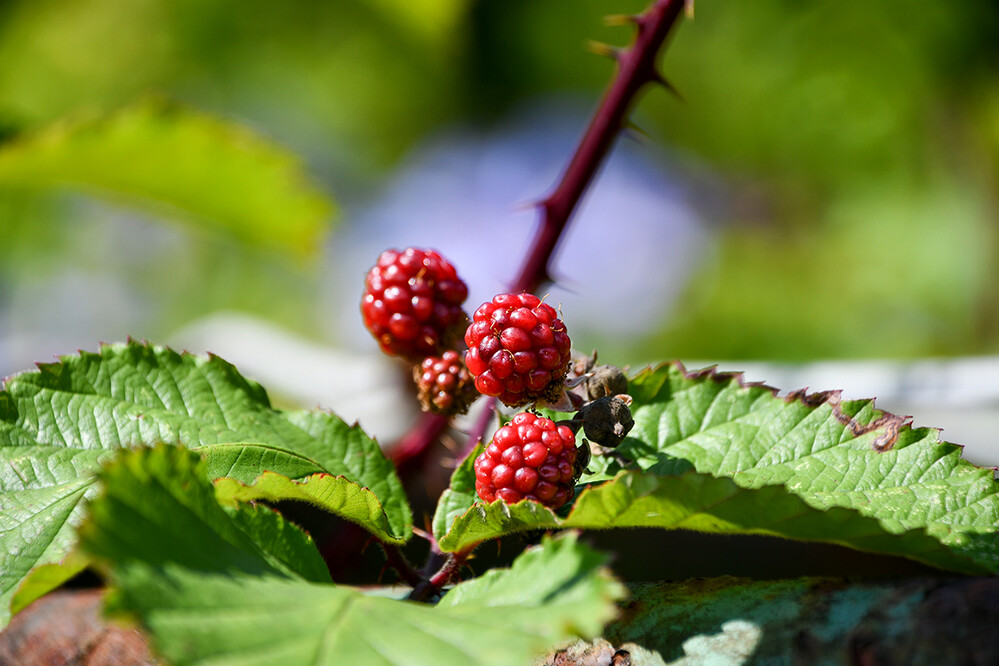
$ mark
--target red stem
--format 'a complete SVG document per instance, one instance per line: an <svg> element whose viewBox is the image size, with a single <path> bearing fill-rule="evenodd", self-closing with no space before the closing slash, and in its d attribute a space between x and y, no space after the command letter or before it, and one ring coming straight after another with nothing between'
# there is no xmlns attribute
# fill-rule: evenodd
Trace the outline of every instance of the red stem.
<svg viewBox="0 0 999 666"><path fill-rule="evenodd" d="M425 579L413 589L408 598L412 601L423 601L439 593L448 584L457 577L458 572L471 553L475 546L468 549L454 553L447 554L443 563L436 573Z"/></svg>
<svg viewBox="0 0 999 666"><path fill-rule="evenodd" d="M644 13L634 18L638 33L632 46L616 53L617 73L604 94L581 140L558 185L540 204L543 217L529 254L512 286L512 292L535 292L545 283L551 281L549 266L556 246L578 202L589 185L616 137L624 127L628 112L641 88L648 84L662 81L656 67L656 57L668 34L686 5L686 0L658 0Z"/></svg>
<svg viewBox="0 0 999 666"><path fill-rule="evenodd" d="M421 456L425 454L433 442L437 440L447 427L449 422L449 418L430 413L423 413L418 421L406 435L386 452L400 474L409 464L416 464Z"/></svg>

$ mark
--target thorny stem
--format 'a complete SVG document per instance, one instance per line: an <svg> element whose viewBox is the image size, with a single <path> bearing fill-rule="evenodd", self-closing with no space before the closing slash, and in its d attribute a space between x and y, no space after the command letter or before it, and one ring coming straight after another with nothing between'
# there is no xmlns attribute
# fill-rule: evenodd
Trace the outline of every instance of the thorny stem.
<svg viewBox="0 0 999 666"><path fill-rule="evenodd" d="M633 18L639 33L631 47L615 52L617 72L596 110L558 185L540 204L542 219L529 253L512 288L514 292L534 292L547 282L552 281L549 265L557 244L575 208L617 136L624 127L628 112L638 93L646 84L664 82L656 67L656 57L668 34L686 5L688 0L659 0L644 13Z"/></svg>
<svg viewBox="0 0 999 666"><path fill-rule="evenodd" d="M555 249L581 197L588 187L617 136L624 129L628 113L640 90L649 83L666 83L656 68L657 55L670 31L690 0L657 0L649 9L632 18L638 31L634 43L628 48L613 52L617 63L617 72L603 96L576 150L555 189L538 204L542 212L542 218L528 255L511 288L514 292L535 292L544 284L552 280L549 267ZM391 455L397 465L421 453L447 427L447 419L429 413L394 448ZM462 458L477 444L476 437L468 437L472 444L464 452Z"/></svg>
<svg viewBox="0 0 999 666"><path fill-rule="evenodd" d="M535 292L552 279L550 265L555 249L579 201L594 177L616 138L624 129L629 111L642 88L651 83L666 84L656 67L657 56L668 35L690 0L657 0L645 12L632 18L638 33L631 47L612 51L618 66L615 75L597 107L569 163L554 190L538 204L542 217L527 257L511 287L512 292ZM395 449L392 456L397 465L425 451L428 446L447 427L447 419L426 415ZM438 572L418 583L409 597L414 600L426 599L449 582L469 554L448 555ZM460 458L465 458L482 437L495 406L494 399L487 407L470 436ZM427 567L433 566L442 557L432 549Z"/></svg>
<svg viewBox="0 0 999 666"><path fill-rule="evenodd" d="M410 601L423 601L436 595L448 584L457 577L458 572L474 548L474 547L454 553L450 553L446 555L443 563L436 572L416 585L409 596Z"/></svg>
<svg viewBox="0 0 999 666"><path fill-rule="evenodd" d="M605 93L557 186L539 205L542 218L529 253L511 289L515 293L536 291L545 283L551 281L549 266L556 247L578 203L617 136L624 128L628 112L638 93L648 83L665 83L656 66L657 55L667 36L689 0L659 0L644 13L633 18L639 34L630 48L614 52L618 71ZM459 459L464 460L481 440L495 407L495 398L490 401L469 437Z"/></svg>
<svg viewBox="0 0 999 666"><path fill-rule="evenodd" d="M423 413L413 428L394 446L388 452L388 456L398 471L413 462L429 449L430 445L437 440L447 427L449 421L447 417L431 413Z"/></svg>

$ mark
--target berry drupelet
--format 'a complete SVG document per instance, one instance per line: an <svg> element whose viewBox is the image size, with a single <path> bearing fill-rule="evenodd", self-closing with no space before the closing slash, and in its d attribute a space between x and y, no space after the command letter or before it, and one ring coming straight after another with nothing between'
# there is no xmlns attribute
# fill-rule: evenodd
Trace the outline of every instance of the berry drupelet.
<svg viewBox="0 0 999 666"><path fill-rule="evenodd" d="M570 428L529 412L515 415L511 422L497 430L491 442L474 462L476 492L482 500L489 502L500 499L512 504L525 498L536 501L554 510L562 506L572 497L573 487L577 476L575 436Z"/></svg>
<svg viewBox="0 0 999 666"><path fill-rule="evenodd" d="M478 308L465 334L465 340L468 350L465 355L466 366L475 377L475 385L479 392L485 395L498 397L505 405L515 407L539 400L554 401L561 395L571 356L571 342L564 325L554 309L532 294L500 294Z"/></svg>
<svg viewBox="0 0 999 666"><path fill-rule="evenodd" d="M393 249L382 252L375 266L367 273L361 308L364 323L386 354L403 357L415 362L448 348L459 339L467 319L461 307L468 294L467 286L458 276L453 265L435 251L408 248L402 251Z"/></svg>

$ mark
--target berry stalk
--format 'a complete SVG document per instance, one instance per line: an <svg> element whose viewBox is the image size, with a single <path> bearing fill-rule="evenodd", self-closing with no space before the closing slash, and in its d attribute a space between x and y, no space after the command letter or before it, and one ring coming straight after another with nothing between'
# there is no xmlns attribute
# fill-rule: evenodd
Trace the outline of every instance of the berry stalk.
<svg viewBox="0 0 999 666"><path fill-rule="evenodd" d="M457 578L459 571L474 548L474 546L469 549L444 555L444 562L437 571L414 587L408 598L411 601L424 601L439 594L444 587ZM431 561L436 561L432 557Z"/></svg>
<svg viewBox="0 0 999 666"><path fill-rule="evenodd" d="M638 31L633 45L625 49L609 51L617 63L617 72L603 96L579 144L557 186L540 204L542 219L528 255L511 289L513 293L527 292L534 293L545 283L552 281L549 265L556 246L581 197L588 187L615 139L625 126L628 113L639 91L648 83L666 83L656 68L656 58L666 38L689 0L657 0L648 10L632 19Z"/></svg>

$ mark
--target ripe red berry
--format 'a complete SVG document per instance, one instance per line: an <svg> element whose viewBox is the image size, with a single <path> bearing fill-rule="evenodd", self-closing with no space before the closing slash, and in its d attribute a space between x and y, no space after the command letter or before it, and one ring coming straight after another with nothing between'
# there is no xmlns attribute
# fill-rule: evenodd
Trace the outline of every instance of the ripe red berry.
<svg viewBox="0 0 999 666"><path fill-rule="evenodd" d="M409 248L403 251L387 250L381 254L376 264L367 274L361 308L364 324L376 339L385 353L414 360L439 353L457 339L467 318L460 306L467 297L467 286L458 276L454 267L436 251Z"/></svg>
<svg viewBox="0 0 999 666"><path fill-rule="evenodd" d="M485 501L490 502L498 498L512 504L525 498L539 502L553 509L559 508L571 498L576 476L575 464L577 455L574 432L566 425L558 426L549 419L527 412L515 415L511 422L497 430L491 442L474 462L477 495Z"/></svg>
<svg viewBox="0 0 999 666"><path fill-rule="evenodd" d="M531 294L500 294L478 308L464 337L468 350L465 355L466 367L476 377L475 386L481 394L497 397L508 406L516 407L541 399L555 401L561 393L571 357L571 342L564 325L553 308Z"/></svg>
<svg viewBox="0 0 999 666"><path fill-rule="evenodd" d="M419 401L424 410L448 416L464 413L479 394L474 387L473 379L465 367L458 352L449 349L441 356L431 356L424 359L421 364L414 366L413 377L417 385Z"/></svg>

